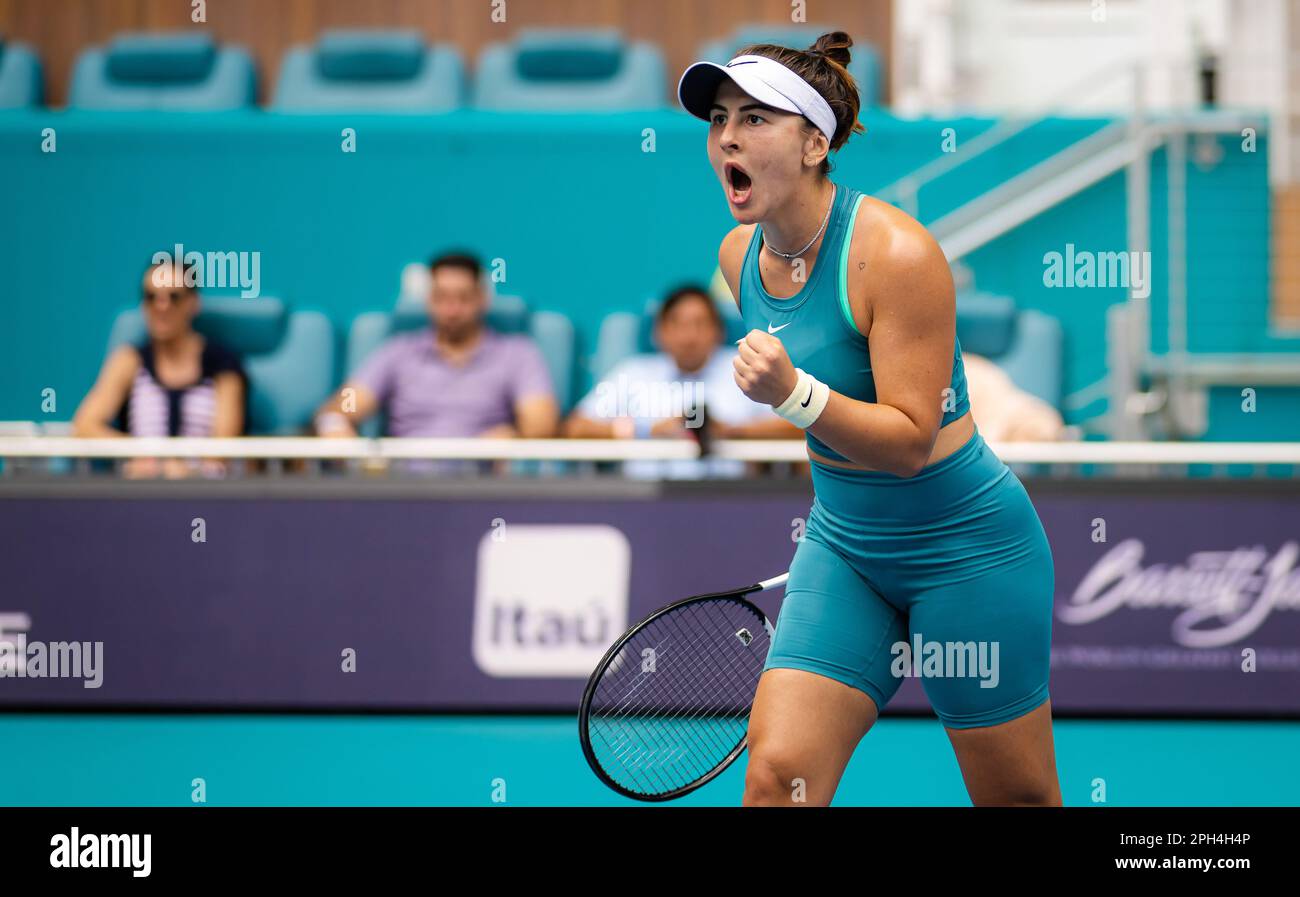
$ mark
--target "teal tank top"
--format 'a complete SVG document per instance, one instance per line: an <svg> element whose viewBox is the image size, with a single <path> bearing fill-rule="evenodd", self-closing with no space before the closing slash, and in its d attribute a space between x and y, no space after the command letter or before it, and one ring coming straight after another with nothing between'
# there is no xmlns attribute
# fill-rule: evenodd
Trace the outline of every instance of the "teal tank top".
<svg viewBox="0 0 1300 897"><path fill-rule="evenodd" d="M847 290L850 238L863 193L837 184L832 210L819 253L800 292L786 299L771 297L762 284L759 265L762 236L762 225L756 227L744 258L739 283L739 308L747 331L757 329L778 335L793 363L836 391L853 399L873 403L877 401L868 344L852 320ZM959 340L955 338L950 392L947 396L941 426L962 417L970 408ZM815 453L833 460L848 460L807 431L806 442Z"/></svg>

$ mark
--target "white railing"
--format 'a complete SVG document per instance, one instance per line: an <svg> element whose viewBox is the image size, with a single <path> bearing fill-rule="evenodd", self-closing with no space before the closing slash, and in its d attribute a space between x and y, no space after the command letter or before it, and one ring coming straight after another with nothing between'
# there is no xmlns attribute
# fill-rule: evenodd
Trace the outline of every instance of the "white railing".
<svg viewBox="0 0 1300 897"><path fill-rule="evenodd" d="M463 439L381 438L327 439L311 437L175 438L119 438L27 437L0 437L0 459L124 459L144 457L288 460L292 459L385 461L419 459L449 460L580 461L669 460L699 458L699 448L693 440L495 439ZM1300 442L1158 442L1145 441L989 442L992 449L1004 462L1031 464L1199 464L1300 465ZM803 440L719 440L712 445L713 457L748 461L787 463L808 460Z"/></svg>

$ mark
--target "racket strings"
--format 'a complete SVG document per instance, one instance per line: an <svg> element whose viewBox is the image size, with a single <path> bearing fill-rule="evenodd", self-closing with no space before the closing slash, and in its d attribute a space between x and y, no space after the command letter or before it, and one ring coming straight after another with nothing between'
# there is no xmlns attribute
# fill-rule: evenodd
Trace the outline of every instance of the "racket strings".
<svg viewBox="0 0 1300 897"><path fill-rule="evenodd" d="M691 781L709 772L709 759L681 738L681 726L675 726L671 732L662 719L626 718L611 726L597 727L597 733L609 750L609 755L602 765L618 774L619 769L628 775L634 788L645 793L667 793L687 781ZM705 742L713 755L726 757L728 748L734 745L737 733L733 731L731 742L697 725L695 729L696 745ZM660 770L670 778L666 781L659 774Z"/></svg>
<svg viewBox="0 0 1300 897"><path fill-rule="evenodd" d="M665 742L665 736L679 734L689 726L695 736L696 746L702 746L721 756L727 756L744 734L747 701L739 702L746 705L734 707L720 700L721 689L701 690L697 681L697 694L692 696L697 707L692 713L683 708L674 713L656 713L653 727L645 734L651 749L638 751L634 758L636 765L651 766L679 756L688 772L699 774L707 773L708 765L698 751L690 752L690 743L674 745L672 741ZM692 640L689 635L681 635L683 643L689 647L701 648L697 640ZM626 766L635 765L628 759L633 751L626 749L619 755ZM734 676L725 676L721 686L740 685ZM710 664L714 672L720 671L716 664ZM663 695L655 690L655 697L662 699ZM651 680L663 683L662 679Z"/></svg>
<svg viewBox="0 0 1300 897"><path fill-rule="evenodd" d="M684 605L659 617L636 633L607 665L593 692L588 719L589 740L602 769L622 787L644 795L668 794L702 779L735 754L744 743L752 699L767 656L769 635L764 621L747 602L716 598Z"/></svg>
<svg viewBox="0 0 1300 897"><path fill-rule="evenodd" d="M698 641L692 641L693 637L690 633L681 631L680 626L675 626L678 635L688 648L702 649L702 647ZM731 679L730 686L742 690L747 687L747 683L744 679L736 677L731 669L721 669L722 673ZM715 670L719 669L714 661L712 653L699 649L698 655L704 663L709 663ZM613 710L607 715L613 717L631 705L634 694L629 692L629 696L622 707ZM659 651L662 647L662 641L651 649L657 658ZM657 681L647 678L642 678L642 682ZM677 620L671 620L669 624L676 624ZM641 685L638 683L633 690Z"/></svg>
<svg viewBox="0 0 1300 897"><path fill-rule="evenodd" d="M688 633L682 633L678 627L679 635L689 648L700 648L699 642L692 642L692 636ZM740 689L747 687L745 682L739 680L734 676L729 676L731 686ZM630 700L624 702L624 707L609 714L610 718L626 714ZM712 655L702 651L700 655L717 670L716 664L712 662ZM643 677L641 682L663 681L647 677ZM746 706L737 710L736 715L743 713L747 710L747 701ZM699 710L690 718L698 718L705 710ZM670 715L665 718L670 720L679 718L679 715ZM720 670L725 675L729 674L731 670ZM657 650L662 647L662 642L653 649ZM716 693L707 697L716 697ZM635 686L639 688L641 683Z"/></svg>
<svg viewBox="0 0 1300 897"><path fill-rule="evenodd" d="M747 707L751 696L748 691L752 685L747 676L737 673L733 667L718 667L712 645L701 645L702 634L711 625L710 621L701 621L700 628L693 634L682 630L676 619L669 619L666 624L670 626L686 648L695 649L687 663L687 675L693 675L698 672L698 664L703 663L709 665L730 681L721 684L740 690L736 695L737 702ZM745 673L752 674L761 670L766 654L765 649ZM638 688L643 682L663 683L664 679L654 679L638 675ZM662 641L650 649L655 652L656 662L663 646ZM698 613L693 606L682 609L693 615ZM712 693L704 693L702 697L711 698L718 696L716 691ZM630 694L628 704L635 695ZM651 672L659 672L657 668ZM688 656L683 652L682 657Z"/></svg>
<svg viewBox="0 0 1300 897"><path fill-rule="evenodd" d="M692 761L688 746L678 741L670 741L665 726L677 722L681 717L672 714L653 718L650 725L641 725L642 720L640 714L646 705L656 699L661 703L670 703L661 690L654 687L644 689L652 700L629 707L632 701L625 701L618 714L604 719L605 725L598 729L603 741L614 750L613 761L628 771L639 770L648 775L653 775L655 763L663 764L677 757L695 775L707 773L700 760ZM648 683L656 682L653 676L643 675L633 689L642 689ZM722 749L726 744L715 737L710 739L715 748ZM659 780L660 790L665 792L675 787ZM620 738L618 744L610 743L611 735ZM698 711L692 718L698 718Z"/></svg>
<svg viewBox="0 0 1300 897"><path fill-rule="evenodd" d="M629 668L623 667L623 671L631 674L634 683L629 689L625 682L607 674L602 681L602 692L615 692L626 688L627 693L622 705L609 707L606 712L611 716L636 709L636 690L647 685L658 685L664 682L664 677L651 677L642 673L658 673L658 659L663 650L664 638L655 644L641 647L641 652L649 650L656 656L655 670L631 672ZM728 685L748 688L747 683L737 677L734 669L717 667L712 654L707 652L710 646L701 645L702 635L682 631L676 620L670 620L668 624L674 631L664 636L675 635L687 649L695 649L690 656L692 663L698 663L701 659L730 680ZM761 667L761 663L756 661L748 672ZM703 693L704 698L716 697L715 694ZM627 654L629 649L625 648L622 654ZM612 664L610 672L615 672ZM688 612L694 609L686 608Z"/></svg>
<svg viewBox="0 0 1300 897"><path fill-rule="evenodd" d="M742 677L737 676L732 667L721 667L716 663L716 652L701 651L700 656L713 670L728 681L719 683L719 689L706 696L710 699L717 697L721 688L735 689L730 694L742 696L737 699L739 706L716 713L714 719L704 719L703 714L707 711L703 708L685 719L691 722L699 721L715 724L701 729L705 734L710 735L717 733L719 726L734 729L734 725L743 718L746 730L750 701L744 697L745 690L751 687ZM735 734L733 730L731 742L715 740L715 746L721 750L728 752L735 746ZM688 647L702 648L698 641L692 644L691 633L681 633L681 637L688 643ZM698 613L698 606L689 606L683 610L693 613ZM680 621L674 620L670 623L676 624Z"/></svg>
<svg viewBox="0 0 1300 897"><path fill-rule="evenodd" d="M697 777L706 774L709 770L700 758L691 758L687 746L666 744L660 736L663 726L659 726L646 734L646 741L655 741L651 749L642 748L632 737L623 739L626 746L621 752L616 750L623 745L614 745L616 752L614 759L627 768L638 768L648 773L652 771L655 762L662 762L655 757L664 748L669 759L676 753ZM659 717L660 722L675 723L700 721L707 725L698 730L709 737L710 746L724 758L735 746L737 735L734 724L742 716L747 719L747 704L717 720L703 719L701 715L707 711L706 707L683 719L679 713ZM702 648L700 640L676 626L679 636L688 648ZM616 713L606 717L607 723L629 717L629 701L625 701ZM644 683L662 681L643 675L633 690L639 689ZM729 683L743 689L744 683L732 676ZM719 723L733 731L719 733ZM633 751L639 752L629 761L629 754ZM602 735L608 745L608 735L603 731ZM663 644L662 640L653 650L659 650ZM699 655L710 659L709 653L705 652ZM713 698L718 695L716 691L707 697ZM717 664L712 664L714 670L718 669ZM656 697L665 697L660 693ZM694 759L694 763L685 762Z"/></svg>

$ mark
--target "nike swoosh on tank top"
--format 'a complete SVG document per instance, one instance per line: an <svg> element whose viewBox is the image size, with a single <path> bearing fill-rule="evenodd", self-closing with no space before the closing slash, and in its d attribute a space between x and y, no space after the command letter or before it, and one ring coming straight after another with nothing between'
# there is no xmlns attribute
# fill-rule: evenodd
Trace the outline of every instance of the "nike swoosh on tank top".
<svg viewBox="0 0 1300 897"><path fill-rule="evenodd" d="M780 331L778 336L794 364L838 392L856 400L877 402L867 338L858 331L852 317L847 290L850 238L863 193L837 184L830 219L817 257L800 291L786 299L772 297L763 286L758 265L763 236L761 224L755 228L742 265L739 286L739 308L747 330ZM950 392L938 398L946 404L941 426L962 417L970 408L959 340L955 338ZM848 461L808 431L806 442L815 453L831 460Z"/></svg>

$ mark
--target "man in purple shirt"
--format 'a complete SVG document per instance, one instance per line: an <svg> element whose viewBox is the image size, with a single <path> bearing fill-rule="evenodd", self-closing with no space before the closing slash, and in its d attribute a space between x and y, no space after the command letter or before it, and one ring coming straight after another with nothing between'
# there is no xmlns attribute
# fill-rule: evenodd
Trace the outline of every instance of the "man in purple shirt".
<svg viewBox="0 0 1300 897"><path fill-rule="evenodd" d="M495 333L483 323L488 300L479 263L472 256L456 253L442 256L432 262L428 309L433 328L394 336L374 351L317 413L316 426L320 436L356 436L355 426L383 408L388 413L387 435L401 437L510 437L541 438L555 436L559 416L550 376L541 352L528 337Z"/></svg>

